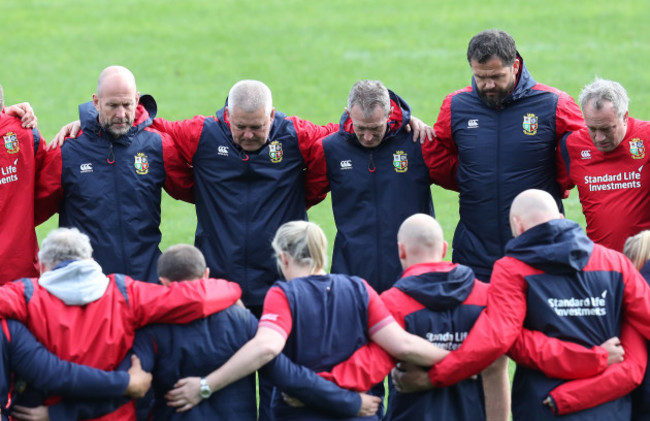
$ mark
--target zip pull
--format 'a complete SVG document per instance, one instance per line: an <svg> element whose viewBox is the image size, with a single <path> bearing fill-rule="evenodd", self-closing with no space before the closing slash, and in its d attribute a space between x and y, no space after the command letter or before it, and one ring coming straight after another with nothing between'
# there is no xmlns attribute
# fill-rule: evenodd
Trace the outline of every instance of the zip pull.
<svg viewBox="0 0 650 421"><path fill-rule="evenodd" d="M113 164L115 163L115 156L112 143L110 143L109 150L109 154L107 158L107 163L112 165Z"/></svg>
<svg viewBox="0 0 650 421"><path fill-rule="evenodd" d="M374 162L374 159L372 151L370 154L369 164L368 162L368 170L370 173L374 173L376 170L376 166Z"/></svg>
<svg viewBox="0 0 650 421"><path fill-rule="evenodd" d="M248 161L249 159L249 155L247 154L242 150L241 149L238 153L242 161Z"/></svg>

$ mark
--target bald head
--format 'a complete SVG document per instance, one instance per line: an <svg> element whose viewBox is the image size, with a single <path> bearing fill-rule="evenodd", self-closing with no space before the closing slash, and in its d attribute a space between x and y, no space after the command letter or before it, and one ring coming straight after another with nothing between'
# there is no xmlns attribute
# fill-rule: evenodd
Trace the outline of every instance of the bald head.
<svg viewBox="0 0 650 421"><path fill-rule="evenodd" d="M97 93L93 95L93 103L98 112L98 117L101 127L114 138L118 138L128 133L132 126L135 120L136 110L139 99L139 94L136 89L135 79L132 73L124 67L120 66L110 66L103 70L98 78Z"/></svg>
<svg viewBox="0 0 650 421"><path fill-rule="evenodd" d="M510 213L510 222L513 235L516 237L525 231L535 226L549 221L555 219L563 219L564 217L559 211L557 204L551 195L547 192L535 189L529 189L516 196L511 206Z"/></svg>
<svg viewBox="0 0 650 421"><path fill-rule="evenodd" d="M254 112L262 108L264 109L264 116L270 116L272 109L272 94L270 89L267 85L260 81L254 80L241 80L234 85L229 92L228 101L228 110L231 115L236 108L248 113Z"/></svg>
<svg viewBox="0 0 650 421"><path fill-rule="evenodd" d="M398 246L401 262L404 269L416 263L433 262L438 262L442 260L447 251L448 245L444 240L441 226L434 218L426 214L414 214L405 220L400 227L398 234Z"/></svg>
<svg viewBox="0 0 650 421"><path fill-rule="evenodd" d="M116 84L125 86L127 89L131 87L135 94L136 88L135 78L130 70L122 66L109 66L102 71L99 76L97 86L97 95L101 97L104 87L110 85L112 86Z"/></svg>

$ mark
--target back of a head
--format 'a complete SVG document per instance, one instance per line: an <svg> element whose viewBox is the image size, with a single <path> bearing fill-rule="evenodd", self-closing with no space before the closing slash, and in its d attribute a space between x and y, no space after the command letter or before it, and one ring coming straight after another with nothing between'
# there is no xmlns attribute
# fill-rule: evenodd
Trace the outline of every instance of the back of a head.
<svg viewBox="0 0 650 421"><path fill-rule="evenodd" d="M347 107L349 111L355 106L359 106L366 116L370 115L378 106L382 108L386 116L388 116L390 111L390 96L387 88L378 80L360 80L353 85L348 97Z"/></svg>
<svg viewBox="0 0 650 421"><path fill-rule="evenodd" d="M645 230L635 235L630 237L626 241L622 252L630 259L636 268L640 270L650 258L650 230Z"/></svg>
<svg viewBox="0 0 650 421"><path fill-rule="evenodd" d="M230 89L228 97L228 112L232 114L236 108L248 113L257 111L264 106L265 115L270 115L273 107L272 102L272 94L270 89L267 85L260 81L254 80L240 80Z"/></svg>
<svg viewBox="0 0 650 421"><path fill-rule="evenodd" d="M43 240L38 256L41 263L48 268L52 269L64 261L89 259L92 258L92 248L89 237L85 234L81 233L77 228L58 228L50 232Z"/></svg>
<svg viewBox="0 0 650 421"><path fill-rule="evenodd" d="M547 222L553 219L558 219L562 217L555 200L548 192L541 190L533 189L529 189L518 194L513 201L510 210L510 220L517 219L523 224L525 230L532 228L534 226Z"/></svg>
<svg viewBox="0 0 650 421"><path fill-rule="evenodd" d="M401 225L398 232L398 242L404 245L410 258L415 258L420 261L435 261L442 260L444 252L443 244L444 242L443 232L441 226L434 218L427 214L419 213L411 216L404 221Z"/></svg>
<svg viewBox="0 0 650 421"><path fill-rule="evenodd" d="M317 273L324 269L327 264L327 239L321 228L317 225L311 222L301 220L288 222L279 227L272 242L272 246L277 257L281 252L291 257L298 266L309 267L312 273Z"/></svg>
<svg viewBox="0 0 650 421"><path fill-rule="evenodd" d="M629 97L624 87L617 82L604 79L596 78L596 80L584 87L579 96L578 100L583 111L589 105L597 110L601 110L607 103L611 103L616 111L618 118L622 119L628 110L629 102Z"/></svg>
<svg viewBox="0 0 650 421"><path fill-rule="evenodd" d="M179 244L170 247L160 256L157 265L157 272L159 277L166 278L171 281L194 280L202 278L205 272L206 266L206 262L204 256L200 250L192 245L183 244Z"/></svg>
<svg viewBox="0 0 650 421"><path fill-rule="evenodd" d="M515 40L507 33L500 30L492 29L483 31L473 37L468 44L467 59L469 64L473 59L480 63L484 63L496 56L502 61L503 66L512 66L516 58L517 54Z"/></svg>

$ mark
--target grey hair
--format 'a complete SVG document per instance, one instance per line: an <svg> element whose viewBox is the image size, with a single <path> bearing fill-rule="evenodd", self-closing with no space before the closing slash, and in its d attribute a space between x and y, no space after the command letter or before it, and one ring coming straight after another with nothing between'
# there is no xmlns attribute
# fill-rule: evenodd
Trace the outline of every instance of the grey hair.
<svg viewBox="0 0 650 421"><path fill-rule="evenodd" d="M92 254L93 250L88 236L82 233L76 228L59 228L51 231L42 242L41 248L38 253L38 257L41 263L50 268L54 268L59 264L68 260L80 260L92 258Z"/></svg>
<svg viewBox="0 0 650 421"><path fill-rule="evenodd" d="M157 265L157 273L159 277L163 277L173 281L191 280L203 278L206 267L206 262L204 256L200 250L194 246L186 244L178 244L168 248L159 258Z"/></svg>
<svg viewBox="0 0 650 421"><path fill-rule="evenodd" d="M578 97L583 111L588 104L598 110L602 109L606 104L606 102L611 102L619 119L623 119L624 115L628 111L629 101L628 95L624 87L617 82L596 77L595 81L585 86Z"/></svg>
<svg viewBox="0 0 650 421"><path fill-rule="evenodd" d="M349 111L356 105L360 106L365 116L372 114L376 107L380 106L384 111L385 116L388 116L390 112L390 98L388 90L379 80L360 80L353 85L348 97L347 107Z"/></svg>
<svg viewBox="0 0 650 421"><path fill-rule="evenodd" d="M279 227L272 242L272 246L275 252L279 263L279 254L284 253L291 257L298 266L309 266L312 273L316 273L322 270L327 264L327 240L321 228L314 223L300 220L288 222Z"/></svg>
<svg viewBox="0 0 650 421"><path fill-rule="evenodd" d="M240 80L230 89L228 97L228 112L232 114L235 107L245 112L253 112L258 110L264 106L265 115L270 116L273 107L272 102L272 94L270 89L267 85L260 81L254 80Z"/></svg>
<svg viewBox="0 0 650 421"><path fill-rule="evenodd" d="M483 31L473 37L468 44L467 59L469 63L473 60L483 64L488 61L493 57L498 57L502 62L503 66L512 66L517 56L516 44L514 38L509 34L501 30L492 29Z"/></svg>

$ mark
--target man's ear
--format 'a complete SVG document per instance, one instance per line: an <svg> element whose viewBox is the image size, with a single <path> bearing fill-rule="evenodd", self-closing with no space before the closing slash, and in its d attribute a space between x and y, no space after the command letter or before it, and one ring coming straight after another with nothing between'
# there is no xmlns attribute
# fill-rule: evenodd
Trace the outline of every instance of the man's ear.
<svg viewBox="0 0 650 421"><path fill-rule="evenodd" d="M162 285L168 287L171 283L171 282L168 278L164 277L159 277L159 280Z"/></svg>
<svg viewBox="0 0 650 421"><path fill-rule="evenodd" d="M208 279L210 274L210 270L207 266L204 272L203 277L204 279Z"/></svg>
<svg viewBox="0 0 650 421"><path fill-rule="evenodd" d="M443 245L441 258L445 259L444 258L446 255L447 254L449 245L447 241L443 241L442 247Z"/></svg>

